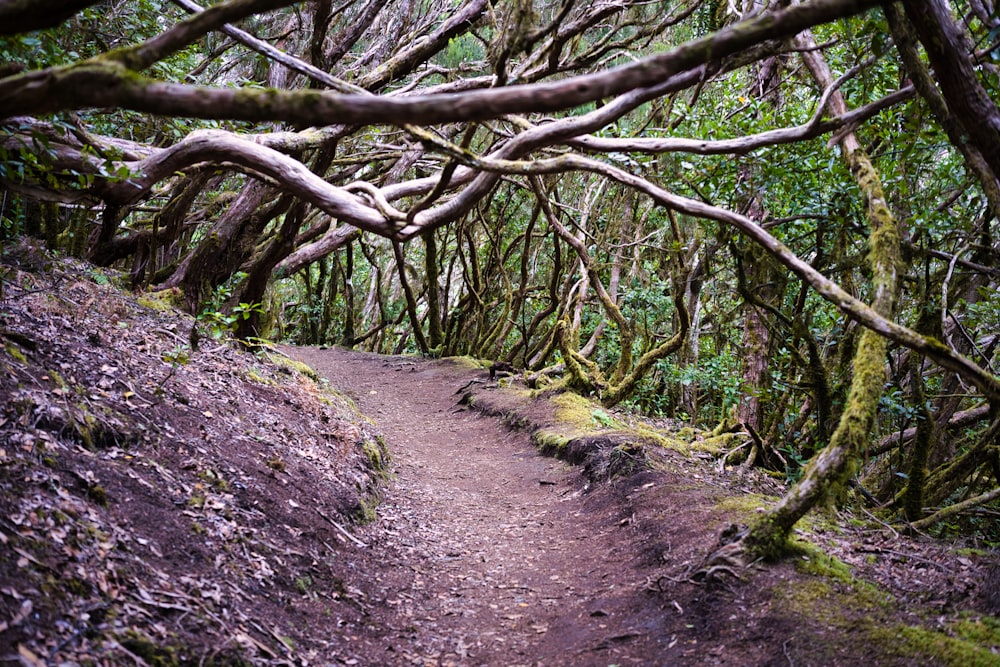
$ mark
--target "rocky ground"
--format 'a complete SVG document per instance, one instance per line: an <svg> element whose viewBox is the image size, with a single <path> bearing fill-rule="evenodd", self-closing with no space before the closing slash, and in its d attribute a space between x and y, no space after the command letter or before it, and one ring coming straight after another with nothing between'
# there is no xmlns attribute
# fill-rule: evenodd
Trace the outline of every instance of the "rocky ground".
<svg viewBox="0 0 1000 667"><path fill-rule="evenodd" d="M782 562L708 574L700 566L730 524L745 522L783 488L758 472L727 468L687 438L651 435L651 427L567 397L530 394L513 379L490 383L486 370L467 360L429 360L307 348L242 352L203 328L196 350L191 345L192 320L168 308L169 294L138 299L113 287L114 277L78 263L54 260L28 245L5 250L0 274L0 661L26 665L224 665L1000 665L996 554L979 546L908 537L860 512L807 520L800 535L801 550Z"/></svg>

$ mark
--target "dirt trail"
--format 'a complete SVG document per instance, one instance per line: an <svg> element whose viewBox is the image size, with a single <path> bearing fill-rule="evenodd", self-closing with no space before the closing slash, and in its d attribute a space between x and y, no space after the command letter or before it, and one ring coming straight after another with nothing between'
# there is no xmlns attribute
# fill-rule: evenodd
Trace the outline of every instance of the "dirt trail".
<svg viewBox="0 0 1000 667"><path fill-rule="evenodd" d="M586 482L575 468L537 454L524 435L505 429L496 418L482 417L457 405L456 391L469 381L470 370L447 362L427 363L334 350L298 349L293 354L316 369L335 386L354 395L362 411L377 421L394 455L394 479L366 539L383 565L369 601L391 612L381 620L382 641L358 638L369 645L359 654L385 649L385 659L396 664L561 665L660 664L671 638L660 625L663 615L660 602L643 589L645 581L628 521L604 495L587 493Z"/></svg>
<svg viewBox="0 0 1000 667"><path fill-rule="evenodd" d="M755 512L751 500L770 479L748 473L718 471L718 465L666 448L655 451L654 466L590 486L580 470L539 454L524 433L508 429L499 419L459 405L460 389L487 373L454 362L378 356L335 349L287 349L328 378L333 386L353 395L362 411L376 420L395 459L378 520L357 533L368 545L338 554L346 594L340 598L356 606L359 616L333 615L308 630L329 637L342 663L361 665L561 666L608 667L613 665L694 666L880 665L887 666L997 664L997 647L972 649L921 620L940 618L941 603L926 600L940 590L956 609L969 606L975 585L970 560L965 584L939 578L933 586L926 583L936 572L958 572L958 566L927 569L926 563L945 562L944 552L923 550L909 564L872 557L874 539L895 555L917 551L917 543L883 532L816 529L811 536L840 557L838 563L816 550L761 567L724 574L705 585L694 585L689 578L732 522L745 523ZM845 562L858 572L887 571L897 579L920 581L921 596L905 592L884 576L879 580L901 597L896 599L845 573ZM520 398L479 385L475 404L505 413ZM546 413L531 403L515 417L544 423Z"/></svg>

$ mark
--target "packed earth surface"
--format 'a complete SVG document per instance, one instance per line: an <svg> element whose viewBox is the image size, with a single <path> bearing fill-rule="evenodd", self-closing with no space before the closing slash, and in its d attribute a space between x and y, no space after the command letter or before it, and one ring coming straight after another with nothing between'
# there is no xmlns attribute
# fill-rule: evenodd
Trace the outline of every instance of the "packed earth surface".
<svg viewBox="0 0 1000 667"><path fill-rule="evenodd" d="M1000 575L996 553L978 544L909 536L861 506L804 520L792 554L780 562L745 565L719 557L734 526L744 524L782 493L782 483L756 470L725 466L703 432L607 412L579 397L524 388L517 373L491 380L486 361L378 356L349 350L266 346L246 351L206 324L174 311L168 293L136 297L115 287L116 276L22 246L3 255L0 338L0 659L11 665L1000 665Z"/></svg>

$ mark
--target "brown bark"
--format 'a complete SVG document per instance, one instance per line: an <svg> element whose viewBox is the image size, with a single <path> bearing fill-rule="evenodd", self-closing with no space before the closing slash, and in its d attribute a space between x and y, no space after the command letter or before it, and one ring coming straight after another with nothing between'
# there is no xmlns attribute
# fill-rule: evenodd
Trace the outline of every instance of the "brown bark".
<svg viewBox="0 0 1000 667"><path fill-rule="evenodd" d="M0 0L0 35L14 35L20 33L49 28L56 26L83 9L98 4L102 0Z"/></svg>
<svg viewBox="0 0 1000 667"><path fill-rule="evenodd" d="M312 263L317 261L343 247L359 237L361 233L358 228L347 225L342 225L338 227L332 227L321 237L315 241L297 249L276 265L273 273L276 278L290 276Z"/></svg>
<svg viewBox="0 0 1000 667"><path fill-rule="evenodd" d="M912 24L908 22L900 5L888 2L884 9L897 51L915 87L947 134L952 144L961 152L970 171L977 176L994 216L1000 217L1000 174L992 168L975 142L969 141L964 125L952 111L948 102L938 89L931 75L919 54Z"/></svg>
<svg viewBox="0 0 1000 667"><path fill-rule="evenodd" d="M573 77L555 82L472 91L455 95L397 98L317 92L208 88L157 82L135 74L213 29L244 16L248 7L264 9L289 3L274 0L252 4L246 0L214 6L139 48L118 54L119 62L98 60L24 74L0 80L0 119L20 114L39 115L84 107L116 107L165 115L253 121L278 121L320 127L338 123L351 124L408 123L424 125L464 120L483 120L508 114L565 110L644 87L655 86L677 74L740 53L766 40L791 36L809 27L859 13L877 4L872 0L817 0L779 10L727 28L634 63L595 74ZM398 68L411 66L411 57L383 64L366 79L364 87L377 88L390 80Z"/></svg>
<svg viewBox="0 0 1000 667"><path fill-rule="evenodd" d="M262 303L274 265L290 252L305 212L305 204L296 204L285 215L281 224L263 250L257 254L246 268L247 277L241 286L239 297L233 298L234 304L243 303L254 305ZM240 339L245 341L261 335L261 312L253 308L245 318L239 320L235 334ZM252 237L258 237L255 232Z"/></svg>
<svg viewBox="0 0 1000 667"><path fill-rule="evenodd" d="M971 58L973 47L968 35L950 13L948 4L937 0L902 0L906 15L917 34L935 73L935 79L941 91L948 108L962 127L969 142L982 156L995 177L1000 174L1000 111L978 79Z"/></svg>
<svg viewBox="0 0 1000 667"><path fill-rule="evenodd" d="M164 282L160 289L183 287L186 303L191 313L196 311L207 289L214 284L221 268L220 259L231 250L232 243L241 235L241 229L250 223L252 217L264 203L271 191L269 187L253 180L242 191L233 203L213 226L201 243L185 257L175 270L171 277ZM225 262L232 265L238 266L240 262Z"/></svg>
<svg viewBox="0 0 1000 667"><path fill-rule="evenodd" d="M423 235L425 253L424 272L426 287L428 310L427 314L428 322L428 344L431 349L439 351L443 344L442 315L440 296L439 272L438 265L439 259L434 229Z"/></svg>
<svg viewBox="0 0 1000 667"><path fill-rule="evenodd" d="M417 309L417 300L407 275L407 268L403 246L400 242L393 241L392 245L396 263L398 278L405 297L406 309L411 325L413 334L419 350L422 354L427 354L430 350L422 329L422 324Z"/></svg>

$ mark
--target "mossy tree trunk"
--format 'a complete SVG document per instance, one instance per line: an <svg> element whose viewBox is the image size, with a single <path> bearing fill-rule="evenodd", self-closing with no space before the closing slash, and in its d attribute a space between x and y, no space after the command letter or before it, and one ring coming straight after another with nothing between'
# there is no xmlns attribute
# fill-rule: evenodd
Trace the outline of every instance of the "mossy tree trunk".
<svg viewBox="0 0 1000 667"><path fill-rule="evenodd" d="M801 478L776 505L750 526L743 543L748 559L771 558L782 552L793 527L810 509L827 498L831 490L839 488L853 472L860 455L868 441L878 403L883 391L886 375L887 340L873 330L867 329L860 336L853 359L853 375L845 407L828 445L810 462ZM872 309L887 319L895 310L901 261L900 236L895 217L887 205L879 174L852 132L841 137L840 145L865 204L870 227L868 259L872 275ZM803 48L802 59L820 87L826 89L834 80L810 33L797 38L797 45ZM843 113L848 108L841 94L833 93L829 109L834 113Z"/></svg>
<svg viewBox="0 0 1000 667"><path fill-rule="evenodd" d="M413 335L419 351L423 354L429 354L429 348L418 312L417 300L410 281L408 277L403 244L393 240L392 245L396 263L398 277L404 295L406 306L406 311L410 320Z"/></svg>
<svg viewBox="0 0 1000 667"><path fill-rule="evenodd" d="M1000 218L1000 176L987 161L978 145L966 139L967 133L959 117L950 110L948 102L939 90L927 66L921 58L914 29L901 5L887 2L884 8L894 43L907 74L952 143L961 153L970 172L978 178L994 216ZM916 11L917 2L910 2L906 12Z"/></svg>
<svg viewBox="0 0 1000 667"><path fill-rule="evenodd" d="M427 291L428 344L431 349L439 350L443 344L443 336L441 314L440 291L439 258L434 229L423 235L425 255L425 276Z"/></svg>
<svg viewBox="0 0 1000 667"><path fill-rule="evenodd" d="M303 203L294 204L285 215L280 225L274 232L271 239L253 258L246 267L247 276L240 288L239 295L227 306L231 308L238 303L255 305L263 302L274 266L292 250L295 238L302 221L306 207ZM251 308L246 317L238 320L235 334L239 339L244 340L259 336L263 333L261 309Z"/></svg>
<svg viewBox="0 0 1000 667"><path fill-rule="evenodd" d="M768 321L766 311L773 308L783 294L785 273L757 244L752 244L744 251L739 251L740 290L744 300L743 360L742 369L743 394L736 408L736 419L752 432L761 433L764 429L764 410L771 381L770 367L773 323ZM745 95L775 109L780 108L782 101L780 82L783 67L780 57L771 56L749 66L750 81ZM739 206L747 216L756 220L765 220L769 215L764 190L755 183L760 177L760 169L749 162L739 167L740 192L745 193ZM750 18L764 9L765 3L758 0L744 2L742 19ZM746 284L753 285L754 294L752 298Z"/></svg>
<svg viewBox="0 0 1000 667"><path fill-rule="evenodd" d="M619 332L620 354L608 378L597 364L579 352L579 328L573 327L565 317L557 323L555 332L557 345L562 353L569 377L568 385L581 393L597 395L606 407L614 406L630 396L639 382L649 371L656 361L680 350L684 343L690 322L682 293L676 293L674 300L679 326L673 337L643 353L635 362L632 350L636 331L605 287L585 244L561 223L550 205L544 185L539 177L532 177L532 185L547 221L563 241L575 251L583 271L596 293L605 313Z"/></svg>
<svg viewBox="0 0 1000 667"><path fill-rule="evenodd" d="M356 332L355 303L354 268L354 242L349 242L344 252L344 296L343 325L340 340L341 345L348 348L353 348L355 344Z"/></svg>
<svg viewBox="0 0 1000 667"><path fill-rule="evenodd" d="M768 320L768 313L776 312L784 293L787 281L787 273L757 245L753 244L744 250L736 249L734 243L734 251L738 253L737 261L738 282L740 294L744 301L744 322L742 352L743 359L741 372L743 396L736 408L736 420L758 433L764 432L765 415L771 381L770 363L776 326L774 319ZM763 217L764 211L758 206Z"/></svg>
<svg viewBox="0 0 1000 667"><path fill-rule="evenodd" d="M177 287L182 288L189 311L193 313L197 310L207 290L214 286L219 276L228 277L232 271L224 269L232 264L230 251L233 243L241 234L241 230L250 224L255 215L259 215L268 197L274 194L272 187L257 181L250 181L220 218L211 228L199 244L182 260L173 273L162 285L161 289Z"/></svg>
<svg viewBox="0 0 1000 667"><path fill-rule="evenodd" d="M910 381L912 400L916 410L917 425L909 463L903 501L903 512L908 521L915 521L922 517L924 491L927 474L926 466L932 446L932 437L934 433L933 415L927 405L922 372L923 356L910 354Z"/></svg>
<svg viewBox="0 0 1000 667"><path fill-rule="evenodd" d="M945 128L956 121L967 137L960 137L957 146L969 143L973 146L963 151L967 159L972 155L980 156L989 170L990 179L986 173L974 168L974 173L981 177L985 190L996 193L995 182L1000 174L1000 111L977 75L974 59L969 56L976 48L961 25L951 13L951 4L936 0L903 0L902 4L905 14L921 43L935 74L951 123L942 123ZM942 113L939 104L932 103L932 108L939 117Z"/></svg>

